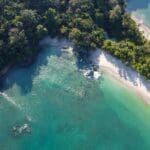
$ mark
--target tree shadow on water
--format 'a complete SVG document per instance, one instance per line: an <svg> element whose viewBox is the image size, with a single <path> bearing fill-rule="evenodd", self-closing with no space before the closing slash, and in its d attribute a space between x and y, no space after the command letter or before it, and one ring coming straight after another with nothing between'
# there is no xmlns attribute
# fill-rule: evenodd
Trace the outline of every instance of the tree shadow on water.
<svg viewBox="0 0 150 150"><path fill-rule="evenodd" d="M16 85L20 88L21 94L23 94L23 95L28 93L32 90L33 82L34 78L39 75L41 67L44 66L46 66L48 63L48 58L53 55L60 57L61 56L61 52L59 47L60 43L58 46L50 43L54 41L51 39L49 39L49 43L43 44L41 47L42 50L41 51L38 55L36 59L33 64L27 67L23 67L15 66L8 71L8 72L3 79L0 84L0 91L3 92L8 89L12 88L15 84Z"/></svg>
<svg viewBox="0 0 150 150"><path fill-rule="evenodd" d="M77 62L76 63L77 67L79 70L83 69L87 70L85 69L89 70L91 65L91 63L88 58L89 56L89 54L88 53L80 52L79 52L77 56Z"/></svg>

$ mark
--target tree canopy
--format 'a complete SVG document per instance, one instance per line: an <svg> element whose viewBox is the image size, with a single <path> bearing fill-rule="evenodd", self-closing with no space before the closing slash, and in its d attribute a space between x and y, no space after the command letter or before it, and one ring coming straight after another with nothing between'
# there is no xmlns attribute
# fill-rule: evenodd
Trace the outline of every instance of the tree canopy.
<svg viewBox="0 0 150 150"><path fill-rule="evenodd" d="M41 39L48 35L53 37L58 36L67 38L73 41L76 47L77 52L83 51L87 52L92 49L94 50L97 47L102 48L108 52L122 60L122 61L128 65L130 65L148 79L150 79L150 44L145 40L140 32L139 33L138 27L135 22L131 19L130 15L126 13L125 9L126 5L125 0L57 0L0 0L0 70L11 61L16 63L21 62L25 60L30 57L33 57L38 51L38 44Z"/></svg>

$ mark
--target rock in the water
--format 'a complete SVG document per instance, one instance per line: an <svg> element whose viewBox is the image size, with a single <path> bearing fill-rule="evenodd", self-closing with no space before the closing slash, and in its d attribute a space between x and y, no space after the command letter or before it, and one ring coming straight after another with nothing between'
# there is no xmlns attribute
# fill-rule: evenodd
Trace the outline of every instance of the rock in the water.
<svg viewBox="0 0 150 150"><path fill-rule="evenodd" d="M13 127L12 131L13 135L13 136L17 137L15 136L21 136L26 133L31 133L31 129L27 123L26 123L22 125L17 125Z"/></svg>
<svg viewBox="0 0 150 150"><path fill-rule="evenodd" d="M98 71L99 69L99 65L93 65L93 69L94 71Z"/></svg>
<svg viewBox="0 0 150 150"><path fill-rule="evenodd" d="M96 79L96 80L100 78L101 74L99 71L89 70L83 72L84 76L88 78L89 79Z"/></svg>
<svg viewBox="0 0 150 150"><path fill-rule="evenodd" d="M66 45L62 47L64 48L62 49L68 49L70 47Z"/></svg>

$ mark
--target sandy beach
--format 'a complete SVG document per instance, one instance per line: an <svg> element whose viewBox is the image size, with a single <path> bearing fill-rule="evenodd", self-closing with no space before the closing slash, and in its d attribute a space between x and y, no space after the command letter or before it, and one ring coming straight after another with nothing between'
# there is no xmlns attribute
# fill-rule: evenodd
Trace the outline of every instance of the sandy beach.
<svg viewBox="0 0 150 150"><path fill-rule="evenodd" d="M90 58L94 64L99 65L102 70L109 73L110 74L116 79L125 85L127 87L132 89L130 90L134 90L147 104L150 104L150 83L147 81L135 71L129 67L125 66L121 61L113 57L109 54L101 50L97 49L96 51L91 54L91 58Z"/></svg>
<svg viewBox="0 0 150 150"><path fill-rule="evenodd" d="M108 73L113 77L123 84L123 86L128 87L126 88L131 88L131 90L133 90L148 104L150 104L150 83L147 81L135 71L129 67L125 66L120 60L112 56L106 52L99 49L98 49L93 52L93 50L90 55L90 59L94 64L99 65L102 70ZM68 47L72 52L73 46L73 44L67 40L65 39L60 39L62 40L55 38L56 39L47 38L43 40L41 44L48 44L57 46L61 48L65 46L69 46Z"/></svg>
<svg viewBox="0 0 150 150"><path fill-rule="evenodd" d="M143 20L141 20L143 19L138 16L137 17L137 13L136 15L133 11L131 14L131 18L135 21L138 26L140 31L142 32L144 37L148 40L150 40L150 28L146 26Z"/></svg>

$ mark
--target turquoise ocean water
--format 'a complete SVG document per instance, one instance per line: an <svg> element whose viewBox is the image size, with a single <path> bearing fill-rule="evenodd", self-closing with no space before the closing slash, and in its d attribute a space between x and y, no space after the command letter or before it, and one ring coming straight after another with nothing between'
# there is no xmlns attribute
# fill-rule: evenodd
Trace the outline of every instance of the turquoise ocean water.
<svg viewBox="0 0 150 150"><path fill-rule="evenodd" d="M148 25L146 26L150 27L150 0L140 0L142 1L138 0L128 0L128 5L127 9L131 12L134 13L135 16L138 17L138 18L143 20L145 25Z"/></svg>
<svg viewBox="0 0 150 150"><path fill-rule="evenodd" d="M69 54L60 54L60 48L56 46L50 46L42 51L37 60L33 65L27 68L13 68L7 76L5 82L4 80L0 98L0 150L150 150L150 107L147 105L130 90L123 86L109 75L104 73L101 79L96 81L86 79L78 70L76 57ZM15 137L12 131L13 126L26 124L27 123L31 129L31 133L25 133L20 136Z"/></svg>
<svg viewBox="0 0 150 150"><path fill-rule="evenodd" d="M103 74L101 79L95 81L86 79L78 70L77 59L74 55L60 52L60 48L56 46L49 46L40 53L36 61L32 66L25 68L15 68L10 71L4 81L0 91L0 150L150 150L150 107L146 104L131 90L122 85L108 74L104 73ZM128 7L145 17L148 23L150 19L147 13L150 9L148 0L139 1L137 0L130 2ZM24 133L16 137L11 129L17 125L21 126L27 123L31 130L31 133Z"/></svg>

